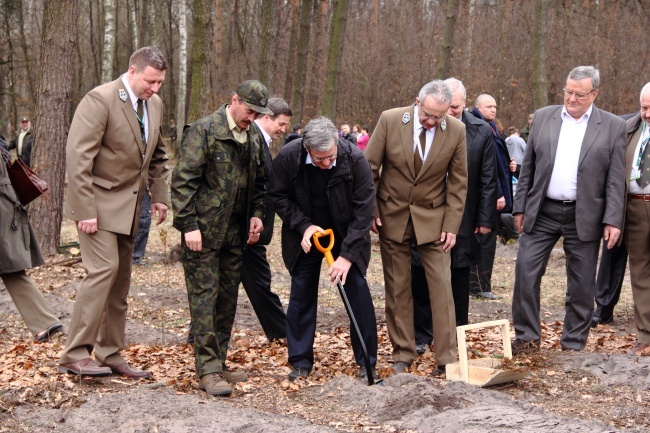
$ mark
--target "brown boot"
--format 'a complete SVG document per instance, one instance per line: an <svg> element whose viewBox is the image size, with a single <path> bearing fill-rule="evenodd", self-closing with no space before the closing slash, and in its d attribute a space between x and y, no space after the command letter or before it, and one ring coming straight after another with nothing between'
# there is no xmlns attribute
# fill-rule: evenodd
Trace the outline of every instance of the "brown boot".
<svg viewBox="0 0 650 433"><path fill-rule="evenodd" d="M243 371L235 371L231 370L227 367L224 367L221 374L226 381L231 384L247 381L247 374Z"/></svg>
<svg viewBox="0 0 650 433"><path fill-rule="evenodd" d="M231 394L233 390L229 384L224 379L221 373L216 372L207 374L201 377L199 383L199 389L203 390L207 393L214 396L227 396Z"/></svg>

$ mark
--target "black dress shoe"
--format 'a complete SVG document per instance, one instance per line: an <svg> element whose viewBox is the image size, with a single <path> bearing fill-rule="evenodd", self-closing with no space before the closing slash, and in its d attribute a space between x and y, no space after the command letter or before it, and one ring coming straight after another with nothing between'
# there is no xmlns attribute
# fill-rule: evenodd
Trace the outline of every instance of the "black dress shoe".
<svg viewBox="0 0 650 433"><path fill-rule="evenodd" d="M591 327L595 327L601 324L608 324L613 323L613 316L607 317L593 316L591 322Z"/></svg>
<svg viewBox="0 0 650 433"><path fill-rule="evenodd" d="M55 334L59 333L63 333L63 326L59 321L45 330L36 335L34 338L35 341L40 343L49 341Z"/></svg>
<svg viewBox="0 0 650 433"><path fill-rule="evenodd" d="M444 365L438 365L436 369L434 369L431 375L432 377L442 379L446 378L446 366Z"/></svg>
<svg viewBox="0 0 650 433"><path fill-rule="evenodd" d="M529 354L537 352L540 350L541 340L537 339L537 340L526 341L518 339L516 339L511 343L512 350L512 354L515 356L523 354Z"/></svg>
<svg viewBox="0 0 650 433"><path fill-rule="evenodd" d="M288 374L289 381L293 382L294 381L300 377L305 378L307 378L311 370L311 369L300 367L292 367L292 371Z"/></svg>

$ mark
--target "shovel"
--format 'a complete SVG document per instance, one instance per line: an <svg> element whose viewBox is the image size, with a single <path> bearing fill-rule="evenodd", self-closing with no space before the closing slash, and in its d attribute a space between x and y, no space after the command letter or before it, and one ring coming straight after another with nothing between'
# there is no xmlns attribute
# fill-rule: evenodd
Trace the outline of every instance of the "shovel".
<svg viewBox="0 0 650 433"><path fill-rule="evenodd" d="M354 315L343 286L339 278L337 286L345 307L347 313L357 335L364 355L364 361L367 374L368 385L374 385L375 383L371 368L369 355L359 327ZM314 244L318 251L323 253L327 262L328 266L331 266L335 262L331 251L334 245L334 234L332 229L328 229L323 232L325 233L315 232L313 235ZM320 243L319 238L324 237L329 235L329 244L324 248ZM383 382L380 379L377 383Z"/></svg>

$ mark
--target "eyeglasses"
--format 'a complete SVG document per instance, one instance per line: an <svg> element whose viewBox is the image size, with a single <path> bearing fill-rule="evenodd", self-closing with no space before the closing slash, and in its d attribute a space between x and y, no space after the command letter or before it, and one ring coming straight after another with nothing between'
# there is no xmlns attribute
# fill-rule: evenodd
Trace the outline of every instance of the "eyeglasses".
<svg viewBox="0 0 650 433"><path fill-rule="evenodd" d="M315 157L310 153L312 152L308 152L311 157L312 161L316 163L321 163L327 160L330 162L332 162L336 160L337 158L337 153L335 153L329 156L318 158L320 157Z"/></svg>
<svg viewBox="0 0 650 433"><path fill-rule="evenodd" d="M421 104L419 104L419 116L420 114L422 120L424 121L431 120L438 122L442 121L445 117L446 113L440 116L431 115L425 111L424 110Z"/></svg>
<svg viewBox="0 0 650 433"><path fill-rule="evenodd" d="M592 89L590 92L586 93L575 92L575 91L565 88L563 88L563 91L566 96L570 98L573 97L578 100L582 100L595 91L597 89Z"/></svg>

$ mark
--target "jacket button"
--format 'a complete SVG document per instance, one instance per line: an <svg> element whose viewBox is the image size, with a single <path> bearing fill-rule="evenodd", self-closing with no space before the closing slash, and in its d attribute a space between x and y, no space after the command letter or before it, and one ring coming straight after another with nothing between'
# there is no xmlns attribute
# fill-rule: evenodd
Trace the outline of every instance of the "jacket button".
<svg viewBox="0 0 650 433"><path fill-rule="evenodd" d="M135 190L134 189L133 194L137 194L137 190Z"/></svg>
<svg viewBox="0 0 650 433"><path fill-rule="evenodd" d="M415 203L412 201L408 204L412 205Z"/></svg>
<svg viewBox="0 0 650 433"><path fill-rule="evenodd" d="M416 183L414 183L414 187L415 187L419 184Z"/></svg>

